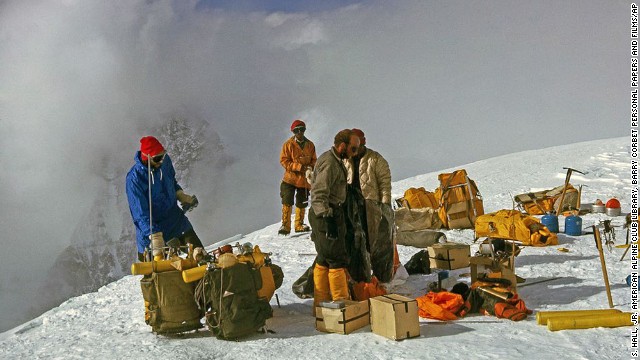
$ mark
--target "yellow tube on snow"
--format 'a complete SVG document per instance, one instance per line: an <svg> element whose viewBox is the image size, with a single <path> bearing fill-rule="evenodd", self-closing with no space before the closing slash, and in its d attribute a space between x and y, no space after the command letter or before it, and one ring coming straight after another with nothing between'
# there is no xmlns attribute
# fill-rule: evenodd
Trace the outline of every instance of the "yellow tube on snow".
<svg viewBox="0 0 640 360"><path fill-rule="evenodd" d="M625 326L632 326L631 313L622 312L617 314L604 314L587 316L573 317L557 317L548 319L547 324L548 330L553 331L572 329L586 329L598 327L604 327L611 328Z"/></svg>
<svg viewBox="0 0 640 360"><path fill-rule="evenodd" d="M175 262L175 260L160 260L162 261L140 262L132 264L131 269L132 275L148 275L154 272L163 272L167 271L176 270L176 267L171 264ZM190 259L181 259L179 265L183 270L192 268L198 264L194 260Z"/></svg>
<svg viewBox="0 0 640 360"><path fill-rule="evenodd" d="M542 325L547 325L548 320L552 318L563 317L577 317L598 315L605 314L618 314L622 311L615 309L598 309L596 310L581 310L559 311L547 311L537 312L536 315L537 324Z"/></svg>

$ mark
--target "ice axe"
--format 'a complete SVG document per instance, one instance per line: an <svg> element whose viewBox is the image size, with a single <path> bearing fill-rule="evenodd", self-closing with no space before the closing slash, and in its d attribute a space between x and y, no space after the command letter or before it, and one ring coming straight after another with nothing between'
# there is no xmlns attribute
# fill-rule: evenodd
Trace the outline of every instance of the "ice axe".
<svg viewBox="0 0 640 360"><path fill-rule="evenodd" d="M564 198L566 193L569 182L572 172L577 172L581 174L585 175L584 173L578 170L572 168L564 167L562 168L567 170L567 174L565 180L563 191L560 200L558 208L556 212L556 216L559 216L562 211Z"/></svg>
<svg viewBox="0 0 640 360"><path fill-rule="evenodd" d="M602 270L609 304L610 308L614 308L608 277L602 246L601 235L599 229L593 224L592 227L598 250L601 263Z"/></svg>
<svg viewBox="0 0 640 360"><path fill-rule="evenodd" d="M582 206L581 199L581 195L583 187L588 187L587 185L581 184L580 186L579 184L578 194L577 209L579 211L579 215L581 211L581 204ZM585 213L589 211L587 211L582 212Z"/></svg>

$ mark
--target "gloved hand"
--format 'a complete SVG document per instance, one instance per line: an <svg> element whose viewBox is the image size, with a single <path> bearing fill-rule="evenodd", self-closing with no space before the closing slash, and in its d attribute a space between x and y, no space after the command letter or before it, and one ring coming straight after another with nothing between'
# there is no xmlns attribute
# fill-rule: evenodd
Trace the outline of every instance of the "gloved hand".
<svg viewBox="0 0 640 360"><path fill-rule="evenodd" d="M207 254L206 253L205 249L201 247L196 247L193 252L193 259L197 262L199 262L204 259Z"/></svg>
<svg viewBox="0 0 640 360"><path fill-rule="evenodd" d="M162 232L155 232L157 233L152 233L149 237L151 241L151 245L153 256L162 255L164 254L163 248L165 244Z"/></svg>
<svg viewBox="0 0 640 360"><path fill-rule="evenodd" d="M191 210L197 206L198 202L197 197L186 194L183 190L178 190L176 193L177 198L180 203L181 207L185 212Z"/></svg>
<svg viewBox="0 0 640 360"><path fill-rule="evenodd" d="M308 166L305 171L305 175L306 181L310 184L312 184L312 179L313 171L312 167Z"/></svg>
<svg viewBox="0 0 640 360"><path fill-rule="evenodd" d="M338 225L336 220L334 216L333 215L333 209L329 207L329 210L325 213L323 217L326 225L326 235L328 239L333 240L337 239L338 237Z"/></svg>

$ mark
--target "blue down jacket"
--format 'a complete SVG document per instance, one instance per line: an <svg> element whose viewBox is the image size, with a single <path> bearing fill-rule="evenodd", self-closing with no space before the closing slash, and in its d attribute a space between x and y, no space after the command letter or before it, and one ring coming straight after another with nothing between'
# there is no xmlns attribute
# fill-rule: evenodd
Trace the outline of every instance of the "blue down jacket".
<svg viewBox="0 0 640 360"><path fill-rule="evenodd" d="M170 157L166 155L160 168L152 168L151 177L152 211L153 229L150 229L149 214L148 168L140 159L140 151L138 151L134 158L135 163L127 174L126 181L126 192L131 214L136 230L137 252L143 253L150 243L149 235L156 232L162 232L165 242L184 233L193 227L177 204L176 191L182 189L175 179L175 171Z"/></svg>

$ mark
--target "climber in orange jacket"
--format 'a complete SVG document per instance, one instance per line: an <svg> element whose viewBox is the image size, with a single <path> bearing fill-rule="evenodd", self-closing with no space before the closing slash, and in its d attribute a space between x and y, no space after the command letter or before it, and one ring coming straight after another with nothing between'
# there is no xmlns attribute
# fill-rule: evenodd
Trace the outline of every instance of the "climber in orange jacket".
<svg viewBox="0 0 640 360"><path fill-rule="evenodd" d="M278 232L281 235L288 235L291 231L291 222L292 208L294 204L294 196L296 209L295 214L294 228L295 232L305 232L310 231L310 227L304 224L305 210L308 204L310 185L306 178L306 174L312 171L317 160L314 143L305 137L306 125L302 120L295 120L290 127L294 135L283 144L280 156L280 162L285 171L284 175L280 188L280 194L282 201L282 224Z"/></svg>

